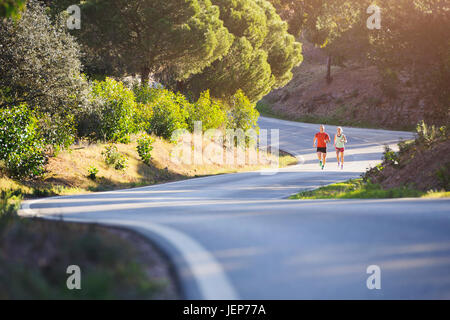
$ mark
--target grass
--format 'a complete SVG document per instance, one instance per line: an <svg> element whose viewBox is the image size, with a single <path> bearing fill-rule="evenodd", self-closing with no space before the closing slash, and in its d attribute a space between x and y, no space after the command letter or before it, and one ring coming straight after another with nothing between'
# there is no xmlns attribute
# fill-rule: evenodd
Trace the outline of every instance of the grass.
<svg viewBox="0 0 450 320"><path fill-rule="evenodd" d="M198 164L177 164L171 161L171 153L176 145L159 138L155 138L154 147L149 165L145 164L140 158L136 149L137 145L137 137L133 137L132 142L128 144L116 144L119 153L127 157L127 167L123 170L116 170L113 166L106 164L102 153L107 145L102 143L94 144L80 143L52 158L46 168L47 172L40 180L20 181L11 179L5 176L0 176L0 190L11 190L14 196L18 197L31 198L74 194L130 188L197 177L219 174L258 170L265 166L245 163L241 165ZM279 159L280 166L283 167L297 162L296 158L281 151ZM92 176L93 168L97 169L94 179Z"/></svg>
<svg viewBox="0 0 450 320"><path fill-rule="evenodd" d="M85 225L35 219L22 219L16 216L17 202L11 199L11 195L3 192L0 205L0 299L173 299L178 297L173 280L169 275L168 266L145 241L136 235L108 229L93 225ZM70 265L78 265L81 269L81 290L68 290L66 284L69 275L65 272Z"/></svg>
<svg viewBox="0 0 450 320"><path fill-rule="evenodd" d="M128 188L209 175L262 169L264 166L245 163L233 165L204 164L194 165L174 163L171 159L171 153L176 146L162 139L155 138L151 159L148 165L142 162L137 151L137 137L133 137L132 142L128 144L116 144L118 153L126 158L126 168L122 170L115 169L115 165L108 165L102 155L107 144L93 144L81 143L49 160L46 174L39 180L18 181L0 175L0 299L175 299L179 297L167 263L146 240L132 233L93 225L86 225L36 219L22 219L17 216L18 204L21 199L92 192ZM82 290L68 290L66 286L67 275L66 270L69 265L79 265L82 272ZM279 163L281 167L297 163L297 159L289 154L280 152ZM275 160L273 156L269 156L269 160Z"/></svg>
<svg viewBox="0 0 450 320"><path fill-rule="evenodd" d="M450 192L444 192L446 191L439 192L435 191L423 192L406 186L397 188L384 189L378 184L374 184L369 182L365 182L361 179L354 179L343 182L330 185L319 188L315 190L301 192L290 197L290 199L303 199L301 200L310 199L373 199L396 198L422 197L425 198L435 198L450 197Z"/></svg>

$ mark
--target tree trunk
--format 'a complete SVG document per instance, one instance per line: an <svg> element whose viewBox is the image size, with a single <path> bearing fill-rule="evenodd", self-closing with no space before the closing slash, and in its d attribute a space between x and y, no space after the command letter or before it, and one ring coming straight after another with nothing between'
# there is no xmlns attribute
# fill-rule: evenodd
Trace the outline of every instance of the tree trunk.
<svg viewBox="0 0 450 320"><path fill-rule="evenodd" d="M185 82L183 81L177 81L176 84L177 88L177 92L184 93L185 87Z"/></svg>
<svg viewBox="0 0 450 320"><path fill-rule="evenodd" d="M148 86L149 82L150 72L150 68L146 67L143 67L141 71L141 85L144 86Z"/></svg>
<svg viewBox="0 0 450 320"><path fill-rule="evenodd" d="M326 79L328 84L332 82L331 71L331 65L332 59L331 55L328 55L327 60L327 70Z"/></svg>

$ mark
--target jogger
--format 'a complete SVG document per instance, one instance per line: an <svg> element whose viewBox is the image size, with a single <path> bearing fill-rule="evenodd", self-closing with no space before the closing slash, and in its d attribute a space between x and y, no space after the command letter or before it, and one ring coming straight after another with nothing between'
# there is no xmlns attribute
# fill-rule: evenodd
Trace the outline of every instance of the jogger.
<svg viewBox="0 0 450 320"><path fill-rule="evenodd" d="M323 124L320 127L320 132L316 133L313 143L313 147L317 147L317 153L319 160L319 165L323 171L324 168L326 163L327 151L327 143L331 142L329 135L325 132L325 128Z"/></svg>
<svg viewBox="0 0 450 320"><path fill-rule="evenodd" d="M345 135L343 133L343 129L340 127L337 128L337 133L334 138L334 145L336 149L336 153L338 164L338 168L340 167L342 171L343 169L344 163L344 159L345 143L347 143L347 139Z"/></svg>

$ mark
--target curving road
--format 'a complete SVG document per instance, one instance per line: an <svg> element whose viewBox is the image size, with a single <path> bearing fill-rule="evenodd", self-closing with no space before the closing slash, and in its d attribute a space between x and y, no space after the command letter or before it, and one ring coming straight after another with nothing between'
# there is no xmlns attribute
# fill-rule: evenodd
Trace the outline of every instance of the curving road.
<svg viewBox="0 0 450 320"><path fill-rule="evenodd" d="M359 176L367 167L380 161L384 144L394 144L400 139L410 138L412 133L367 129L343 128L349 139L346 169L338 171L334 155L324 171L319 170L311 139L317 130L317 125L261 118L260 128L280 129L280 148L298 156L299 165L283 169L275 175L266 175L256 172L214 176L128 190L53 198L24 203L21 214L83 222L93 222L129 228L138 231L157 243L173 262L186 297L194 299L450 299L450 199L433 200L413 199L391 200L343 200L301 201L285 200L288 196L303 189L309 189ZM366 270L371 264L381 267L381 290L369 290L366 285L367 275ZM336 127L328 126L327 131L334 134Z"/></svg>

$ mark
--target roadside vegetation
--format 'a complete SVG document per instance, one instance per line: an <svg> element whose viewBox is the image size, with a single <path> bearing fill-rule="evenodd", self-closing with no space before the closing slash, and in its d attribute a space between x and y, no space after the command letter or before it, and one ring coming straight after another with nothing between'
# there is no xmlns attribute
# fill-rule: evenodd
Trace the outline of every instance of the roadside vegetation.
<svg viewBox="0 0 450 320"><path fill-rule="evenodd" d="M287 85L274 90L262 100L271 113L280 117L309 122L413 131L416 124L420 121L440 126L449 124L450 84L450 44L447 40L450 27L450 12L446 1L436 0L336 0L332 1L312 0L295 1L287 0L270 0L284 20L288 22L290 32L302 41L304 61L300 66L293 69L293 78ZM374 15L366 13L369 8L374 9L374 5L380 9L380 28L369 28L367 23L374 22Z"/></svg>
<svg viewBox="0 0 450 320"><path fill-rule="evenodd" d="M248 162L223 165L206 156L203 164L174 163L170 157L180 142L172 134L179 131L190 134L196 129L194 123L201 121L203 133L212 128L224 133L227 129L258 130L255 102L274 87L289 82L292 67L301 63L301 46L287 31L287 25L265 1L241 0L240 5L227 1L215 6L209 1L128 1L125 7L121 1L70 1L11 0L0 2L0 192L0 299L76 299L179 298L169 272L161 273L168 266L143 239L112 229L16 217L17 202L29 198L127 188L214 174L260 169L265 166ZM70 291L65 287L66 267L73 264L79 265L83 273L83 291ZM83 29L68 30L66 7L76 4L83 8ZM282 153L280 160L282 166L295 162L295 158ZM251 14L230 15L229 5L243 13L251 10ZM234 30L236 23L245 30ZM215 148L224 147L214 140ZM130 26L129 17L137 23ZM237 58L246 63L236 63ZM279 160L270 155L269 160Z"/></svg>
<svg viewBox="0 0 450 320"><path fill-rule="evenodd" d="M19 201L9 193L2 192L0 202L0 299L176 299L180 298L176 284L168 263L151 244L142 238L132 233L90 225L75 224L58 221L46 221L38 219L24 219L17 216ZM65 284L70 275L65 272L70 265L78 265L82 273L81 290L69 290Z"/></svg>
<svg viewBox="0 0 450 320"><path fill-rule="evenodd" d="M259 115L254 104L241 89L237 88L227 96L212 96L207 86L194 98L156 83L150 85L149 79L121 81L122 77L111 78L97 73L83 74L82 70L93 70L92 65L83 66L80 60L86 49L78 44L78 39L70 35L60 21L63 17L47 15L48 11L38 1L30 0L18 20L6 19L0 27L0 47L10 49L0 51L0 167L0 190L11 190L16 196L35 197L141 186L199 176L259 169L263 166L246 163L223 165L212 163L208 157L203 165L173 164L170 155L179 143L172 138L173 131L182 130L191 134L194 130L194 122L201 122L203 133L212 128L224 132L228 129L258 130L257 121ZM295 161L293 157L282 155L279 162L284 166ZM29 56L24 60L21 54L26 51ZM190 62L184 61L186 68Z"/></svg>
<svg viewBox="0 0 450 320"><path fill-rule="evenodd" d="M399 143L399 151L396 152L387 147L383 156L383 162L363 174L362 178L325 186L315 190L301 192L289 198L293 199L349 199L353 198L364 199L396 198L415 197L435 198L450 197L450 142L448 130L445 126L439 128L434 126L428 126L422 121L416 128L416 139L412 141L406 141Z"/></svg>
<svg viewBox="0 0 450 320"><path fill-rule="evenodd" d="M161 138L147 135L131 135L129 143L98 143L80 142L61 152L56 156L49 159L45 172L39 179L14 179L6 176L0 177L0 190L10 190L14 196L20 196L24 198L35 198L47 196L65 195L101 191L130 188L180 180L210 175L260 170L265 165L245 163L241 165L237 163L228 165L222 164L206 163L213 159L205 158L205 164L197 164L176 163L171 160L171 154L174 149L175 145ZM297 163L297 158L280 151L279 166L283 167ZM275 156L269 155L268 159L276 161Z"/></svg>
<svg viewBox="0 0 450 320"><path fill-rule="evenodd" d="M450 197L450 192L442 191L430 191L426 192L414 189L410 187L401 187L385 189L379 184L374 184L369 181L366 182L362 179L353 179L345 182L328 185L315 190L301 192L290 197L290 199L298 200L319 199L375 199L398 198L411 198L416 197L433 198Z"/></svg>

